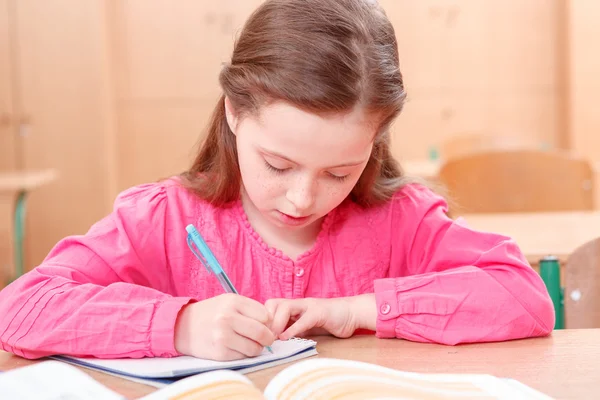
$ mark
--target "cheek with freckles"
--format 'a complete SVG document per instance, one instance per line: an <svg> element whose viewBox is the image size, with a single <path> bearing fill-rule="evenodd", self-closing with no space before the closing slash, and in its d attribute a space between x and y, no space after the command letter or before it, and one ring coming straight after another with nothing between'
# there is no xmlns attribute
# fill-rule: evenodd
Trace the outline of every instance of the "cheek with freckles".
<svg viewBox="0 0 600 400"><path fill-rule="evenodd" d="M322 199L320 206L320 214L326 214L339 205L347 196L351 191L353 187L353 184L349 185L348 184L344 185L337 184L335 185L329 185L323 189L321 197Z"/></svg>
<svg viewBox="0 0 600 400"><path fill-rule="evenodd" d="M246 173L242 172L244 187L249 197L258 209L270 209L276 206L277 198L285 195L285 188L283 180L275 178L267 171L257 171L256 169L252 169Z"/></svg>

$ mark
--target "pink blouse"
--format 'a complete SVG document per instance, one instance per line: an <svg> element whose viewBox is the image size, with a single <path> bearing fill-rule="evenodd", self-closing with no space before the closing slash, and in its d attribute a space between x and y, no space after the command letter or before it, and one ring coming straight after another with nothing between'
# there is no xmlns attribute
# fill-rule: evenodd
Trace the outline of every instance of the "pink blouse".
<svg viewBox="0 0 600 400"><path fill-rule="evenodd" d="M460 219L455 221L446 216L447 204L442 198L423 187L415 184L404 187L385 205L365 209L347 200L325 217L320 233L312 249L293 260L265 244L249 223L239 201L227 207L212 206L181 187L176 178L157 183L140 185L124 191L116 199L112 213L92 226L87 235L66 237L54 247L42 264L17 280L0 292L0 349L28 358L62 354L107 358L157 356L166 357L178 355L174 345L174 326L179 311L186 304L223 293L222 288L190 251L186 243L186 225L194 223L241 294L261 302L270 298L335 297L375 293L378 315L376 336L383 338L402 338L415 341L451 344L515 339L550 334L554 325L554 309L543 281L529 265L515 242L506 236L472 230Z"/></svg>

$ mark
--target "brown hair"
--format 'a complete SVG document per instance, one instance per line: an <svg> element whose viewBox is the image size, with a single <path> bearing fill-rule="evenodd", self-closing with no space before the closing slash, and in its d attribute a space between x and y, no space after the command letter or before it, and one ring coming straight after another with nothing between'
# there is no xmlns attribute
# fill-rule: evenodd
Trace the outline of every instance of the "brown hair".
<svg viewBox="0 0 600 400"><path fill-rule="evenodd" d="M202 198L214 204L220 205L239 199L241 182L235 138L226 121L224 102L225 95L240 116L259 113L261 106L277 101L283 101L306 111L321 115L349 112L357 105L379 120L371 156L362 174L349 196L364 207L388 200L406 181L398 164L391 155L389 126L402 109L406 96L400 70L395 32L383 9L373 0L266 0L248 19L235 44L231 62L225 65L220 74L219 81L224 93L215 107L208 128L208 134L190 169L182 174L184 184Z"/></svg>

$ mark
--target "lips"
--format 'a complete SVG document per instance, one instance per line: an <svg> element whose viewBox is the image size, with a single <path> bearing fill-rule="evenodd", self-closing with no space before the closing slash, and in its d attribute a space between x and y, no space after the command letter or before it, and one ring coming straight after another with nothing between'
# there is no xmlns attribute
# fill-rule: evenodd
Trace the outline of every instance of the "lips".
<svg viewBox="0 0 600 400"><path fill-rule="evenodd" d="M285 224L293 226L296 226L301 225L310 219L310 215L304 216L294 216L283 213L279 211L278 212L279 220Z"/></svg>
<svg viewBox="0 0 600 400"><path fill-rule="evenodd" d="M308 216L293 216L285 213L281 213L284 215L288 217L289 218L297 220L300 220L308 218Z"/></svg>

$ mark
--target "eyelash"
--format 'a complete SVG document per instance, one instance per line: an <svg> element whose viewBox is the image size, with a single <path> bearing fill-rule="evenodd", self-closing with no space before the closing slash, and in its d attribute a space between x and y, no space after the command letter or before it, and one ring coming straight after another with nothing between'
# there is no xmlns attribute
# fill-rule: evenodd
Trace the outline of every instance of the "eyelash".
<svg viewBox="0 0 600 400"><path fill-rule="evenodd" d="M289 168L284 169L280 169L275 167L269 163L265 160L265 164L268 169L272 172L279 175L285 173L288 169ZM328 173L328 176L333 179L339 182L343 182L347 179L349 175L339 176L338 176Z"/></svg>
<svg viewBox="0 0 600 400"><path fill-rule="evenodd" d="M332 174L328 174L330 177L339 182L343 182L347 179L349 175L339 176L337 176Z"/></svg>
<svg viewBox="0 0 600 400"><path fill-rule="evenodd" d="M281 174L285 172L288 169L280 169L273 166L265 160L265 164L268 169L273 172L277 174Z"/></svg>

